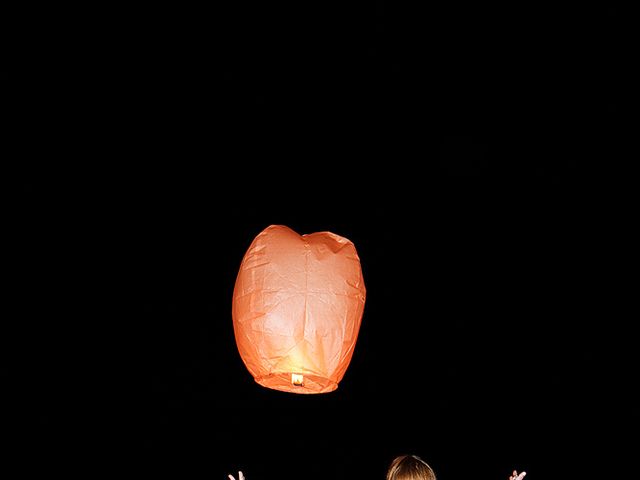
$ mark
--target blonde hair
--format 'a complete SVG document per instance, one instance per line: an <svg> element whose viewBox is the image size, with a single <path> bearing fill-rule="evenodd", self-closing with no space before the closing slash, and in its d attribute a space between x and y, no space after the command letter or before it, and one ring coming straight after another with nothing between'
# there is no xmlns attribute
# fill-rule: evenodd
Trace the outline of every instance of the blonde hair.
<svg viewBox="0 0 640 480"><path fill-rule="evenodd" d="M436 476L432 468L425 462L416 455L400 455L393 460L387 472L386 480L436 480Z"/></svg>

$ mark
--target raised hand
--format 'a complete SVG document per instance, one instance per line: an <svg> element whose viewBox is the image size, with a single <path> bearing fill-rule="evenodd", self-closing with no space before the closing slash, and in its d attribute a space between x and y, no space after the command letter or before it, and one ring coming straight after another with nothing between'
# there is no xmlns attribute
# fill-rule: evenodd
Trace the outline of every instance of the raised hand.
<svg viewBox="0 0 640 480"><path fill-rule="evenodd" d="M525 477L526 473L527 472L521 472L519 475L518 473L515 469L512 474L509 478L509 480L521 480Z"/></svg>
<svg viewBox="0 0 640 480"><path fill-rule="evenodd" d="M245 478L241 470L240 472L239 470L238 475L238 480L245 480ZM228 474L229 480L236 480L234 476L229 474L229 476Z"/></svg>

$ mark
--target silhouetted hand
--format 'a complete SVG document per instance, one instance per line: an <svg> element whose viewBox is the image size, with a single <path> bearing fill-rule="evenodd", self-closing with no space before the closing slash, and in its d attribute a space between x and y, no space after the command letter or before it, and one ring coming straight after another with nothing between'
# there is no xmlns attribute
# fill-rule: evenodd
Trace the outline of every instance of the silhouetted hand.
<svg viewBox="0 0 640 480"><path fill-rule="evenodd" d="M521 480L525 477L526 473L527 472L524 472L520 473L519 475L515 469L512 474L509 478L509 480Z"/></svg>
<svg viewBox="0 0 640 480"><path fill-rule="evenodd" d="M240 472L239 470L238 475L238 480L245 480L245 478L241 470ZM232 475L228 475L229 479L230 480L236 480L234 476ZM518 480L520 480L519 478Z"/></svg>

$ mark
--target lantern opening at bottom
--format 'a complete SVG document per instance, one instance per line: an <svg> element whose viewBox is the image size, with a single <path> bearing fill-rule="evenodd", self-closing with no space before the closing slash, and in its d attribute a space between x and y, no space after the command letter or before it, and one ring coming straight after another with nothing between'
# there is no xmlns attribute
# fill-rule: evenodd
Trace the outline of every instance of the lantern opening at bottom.
<svg viewBox="0 0 640 480"><path fill-rule="evenodd" d="M338 384L320 376L311 374L303 375L286 372L287 373L276 373L255 378L256 383L264 387L272 389L296 393L324 393L333 391L337 389Z"/></svg>

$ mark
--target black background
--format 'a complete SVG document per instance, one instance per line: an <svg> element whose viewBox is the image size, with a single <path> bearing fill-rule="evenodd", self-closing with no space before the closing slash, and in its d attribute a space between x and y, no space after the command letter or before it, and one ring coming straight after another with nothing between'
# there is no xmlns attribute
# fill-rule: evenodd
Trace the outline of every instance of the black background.
<svg viewBox="0 0 640 480"><path fill-rule="evenodd" d="M218 7L200 10L158 5L97 11L37 11L33 16L47 25L46 34L28 39L32 74L19 69L31 101L22 114L39 129L23 143L23 155L54 159L41 168L30 164L17 179L18 191L11 209L19 270L13 283L20 308L15 324L21 342L6 336L7 419L16 421L20 436L10 442L26 455L25 470L88 476L123 472L148 478L224 478L242 468L249 480L284 478L382 478L394 454L414 452L429 462L442 480L461 478L506 479L512 469L527 470L532 480L602 475L636 456L633 438L638 418L631 317L619 308L626 291L612 269L624 263L623 247L628 238L611 203L607 158L619 156L626 128L619 118L623 99L616 88L620 44L626 36L617 10L569 11L531 7L423 7L379 2ZM317 396L298 396L264 389L253 382L235 348L231 316L232 290L240 262L253 237L270 224L284 224L302 234L328 230L353 240L360 255L368 295L360 335L351 365L337 391Z"/></svg>

